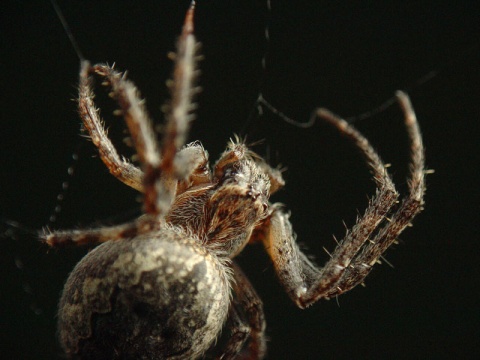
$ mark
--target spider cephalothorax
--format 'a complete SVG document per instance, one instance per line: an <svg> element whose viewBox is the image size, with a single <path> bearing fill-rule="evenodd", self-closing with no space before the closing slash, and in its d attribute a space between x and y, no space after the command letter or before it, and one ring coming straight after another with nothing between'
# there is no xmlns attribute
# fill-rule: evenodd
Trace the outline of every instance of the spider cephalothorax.
<svg viewBox="0 0 480 360"><path fill-rule="evenodd" d="M282 205L269 202L269 197L284 185L280 170L271 167L240 140L232 141L210 172L207 153L198 141L185 145L189 123L192 117L197 44L193 34L193 4L187 13L175 60L175 70L171 88L172 98L161 145L157 141L153 127L133 84L108 65L92 65L82 60L79 90L79 110L83 123L106 166L115 177L144 194L144 214L134 221L115 226L47 233L42 236L51 247L69 244L103 243L85 256L69 276L59 306L59 338L68 357L87 359L191 359L201 357L212 345L224 326L228 327L227 338L218 356L223 359L241 358L260 359L266 354L265 325L262 304L253 288L233 259L249 242L262 242L272 261L279 279L291 299L302 309L322 298L327 299L344 293L363 281L379 258L422 208L424 189L424 161L422 140L416 118L407 95L400 92L396 95L405 116L412 152L408 195L397 205L398 194L383 163L366 138L347 122L324 109L318 109L315 115L331 124L356 145L366 159L378 188L367 209L338 244L326 265L319 267L300 251L287 213ZM93 101L92 80L99 76L103 83L111 88L129 129L141 167L137 167L120 156L108 137Z"/></svg>
<svg viewBox="0 0 480 360"><path fill-rule="evenodd" d="M268 200L270 188L270 181L268 176L256 162L253 155L242 142L232 142L215 165L211 181L198 186L188 186L183 193L177 195L166 218L168 223L181 227L188 231L193 231L205 247L216 254L232 258L241 251L248 241L254 228L268 215Z"/></svg>

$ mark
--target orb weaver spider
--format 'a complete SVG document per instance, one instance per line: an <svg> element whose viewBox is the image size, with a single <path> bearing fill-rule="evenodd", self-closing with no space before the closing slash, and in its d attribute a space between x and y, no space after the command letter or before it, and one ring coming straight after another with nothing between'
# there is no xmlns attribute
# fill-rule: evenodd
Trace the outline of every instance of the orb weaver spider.
<svg viewBox="0 0 480 360"><path fill-rule="evenodd" d="M287 294L298 307L305 308L318 300L335 297L362 283L380 257L422 209L425 186L424 153L421 134L408 95L398 91L397 98L403 112L411 146L411 161L408 195L396 206L399 196L382 160L364 136L350 124L325 109L316 109L315 116L329 123L352 142L364 156L377 185L376 195L370 201L366 211L338 244L325 266L319 268L299 249L288 213L280 203L270 203L270 197L285 184L280 170L272 167L238 138L231 142L210 171L207 152L198 140L185 145L190 123L194 118L198 45L195 39L193 18L195 5L192 1L177 45L173 78L170 84L171 96L162 142L158 143L153 126L135 86L112 67L103 64L91 65L87 60L81 63L78 105L83 124L107 168L119 180L143 194L143 215L131 222L114 226L78 230L46 232L41 237L52 247L102 243L80 261L68 278L59 305L58 321L60 342L68 357L85 359L90 358L189 359L201 357L213 345L226 323L231 334L219 352L218 359L261 359L266 355L265 322L262 303L251 284L233 259L247 244L261 242L272 260L276 273ZM141 167L136 166L118 154L109 138L94 103L93 77L101 78L103 85L110 87L112 97L117 101L130 133Z"/></svg>

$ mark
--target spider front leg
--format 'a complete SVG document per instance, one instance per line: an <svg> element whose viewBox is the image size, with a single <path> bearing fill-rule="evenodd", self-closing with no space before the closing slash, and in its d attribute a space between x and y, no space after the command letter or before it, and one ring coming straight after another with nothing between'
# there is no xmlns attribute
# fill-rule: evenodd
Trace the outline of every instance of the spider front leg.
<svg viewBox="0 0 480 360"><path fill-rule="evenodd" d="M144 172L143 183L145 213L157 216L161 214L163 216L167 213L175 195L177 184L186 171L182 168L178 168L175 162L177 153L185 143L190 121L194 118L192 112L194 105L192 99L197 90L194 84L196 73L197 50L198 46L193 34L193 13L194 9L193 4L187 13L182 33L178 42L172 84L171 89L172 97L161 147L157 144L156 137L153 127L137 94L137 90L133 84L111 68L105 65L95 65L90 71L103 78L112 89L112 96L117 100L127 125Z"/></svg>
<svg viewBox="0 0 480 360"><path fill-rule="evenodd" d="M125 116L125 120L134 139L138 155L144 162L158 163L161 159L157 156L159 152L150 118L144 106L144 101L139 96L135 85L126 79L124 74L118 72L108 65L98 64L92 67L89 63L84 61L80 74L79 97L79 112L85 128L88 132L91 140L98 149L100 157L109 170L116 178L140 192L144 192L144 173L124 158L120 157L108 136L93 100L94 96L92 88L92 75L96 74L102 78L103 84L112 88L112 95L121 106L120 112ZM180 150L177 155L176 168L180 170L178 176L183 182L199 184L210 180L208 169L208 155L199 142L193 142Z"/></svg>
<svg viewBox="0 0 480 360"><path fill-rule="evenodd" d="M99 65L91 66L88 61L82 61L80 75L79 109L85 127L89 132L94 143L98 148L102 159L112 174L128 185L136 189L144 192L144 211L146 215L141 217L134 222L116 226L74 231L51 232L47 231L39 235L50 245L55 246L103 242L128 236L132 237L158 228L160 220L164 219L169 210L177 191L183 191L193 184L200 184L212 180L207 165L208 157L200 143L193 143L180 150L184 144L190 121L194 118L191 112L194 108L192 99L197 90L194 84L198 45L193 35L193 17L194 5L192 4L186 16L182 34L178 43L178 51L175 62L173 84L171 109L167 117L167 123L161 148L158 144L155 132L135 86L122 75L107 65ZM125 160L121 160L107 135L93 102L93 92L91 88L91 78L93 74L100 76L108 86L112 87L112 95L116 100L124 117L142 167L143 172Z"/></svg>
<svg viewBox="0 0 480 360"><path fill-rule="evenodd" d="M99 110L95 107L94 100L94 94L92 88L92 77L89 75L92 70L89 62L83 61L81 65L79 87L79 92L78 107L80 116L83 122L84 127L88 132L91 140L98 149L100 157L109 170L112 175L127 185L139 191L143 191L143 175L142 171L124 158L119 156L114 146L108 137L102 120L99 115ZM133 107L138 107L136 113L144 113L143 117L148 117L140 99L136 96L136 92L133 92L133 98L129 100ZM121 75L115 72L119 77ZM110 72L114 72L112 68Z"/></svg>
<svg viewBox="0 0 480 360"><path fill-rule="evenodd" d="M405 115L405 120L412 146L411 177L409 181L409 194L385 228L380 230L373 240L368 239L385 218L391 208L396 202L398 195L383 163L366 138L345 121L322 109L318 110L317 115L330 123L355 143L367 160L379 188L375 197L371 200L365 213L340 242L323 268L319 268L308 259L298 248L288 215L282 211L280 206L273 206L271 215L256 232L262 239L267 250L272 259L281 282L292 299L299 307L304 308L321 298L329 298L349 290L363 280L379 257L388 247L421 209L424 190L424 174L423 147L419 130L414 113L406 94L398 93L398 98Z"/></svg>

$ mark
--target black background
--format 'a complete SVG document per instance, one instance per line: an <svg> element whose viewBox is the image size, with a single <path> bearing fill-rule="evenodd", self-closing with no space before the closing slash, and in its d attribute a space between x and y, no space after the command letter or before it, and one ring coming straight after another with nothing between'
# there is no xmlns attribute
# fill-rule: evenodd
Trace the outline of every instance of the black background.
<svg viewBox="0 0 480 360"><path fill-rule="evenodd" d="M322 123L306 130L290 126L268 112L262 117L250 116L259 89L279 109L297 120L307 120L314 107L325 106L346 117L371 110L390 98L397 89L408 89L424 134L428 166L437 172L429 177L425 210L385 257L395 266L379 265L367 279L367 285L331 301L321 301L305 311L295 308L278 284L269 261L259 245L246 249L238 260L264 300L269 340L269 359L368 358L474 358L478 357L479 291L478 142L480 114L479 10L476 2L398 1L382 2L272 1L272 12L268 16L265 1L199 1L196 16L196 33L204 46L198 116L191 133L191 140L200 139L215 160L229 137L246 129L251 141L266 139L255 151L269 155L270 162L287 166L287 187L271 200L287 203L298 238L322 264L327 258L321 247L333 249L332 235L344 236L343 220L350 226L366 205L366 194L373 194L374 186L360 156L351 145ZM140 207L137 194L111 177L95 155L94 147L79 137L79 121L74 104L79 62L48 1L12 2L2 6L0 77L2 95L0 131L0 215L36 230L47 224L63 182L68 180L70 186L54 229L122 221L132 217ZM59 3L84 54L91 62L106 61L126 70L147 99L149 111L158 122L162 118L160 106L168 97L164 84L172 68L165 54L173 50L188 1L72 1ZM55 336L55 308L64 280L85 249L50 251L20 230L12 239L3 223L0 318L2 354L6 358L27 359L60 358ZM408 166L408 146L400 111L394 106L376 116L356 123L369 138L385 160L393 164L391 171L400 190L405 192ZM259 64L265 52L264 27L269 17L271 38L266 72ZM73 178L66 175L74 150L80 148ZM114 137L121 122L104 113ZM436 74L424 83L421 79L432 72Z"/></svg>

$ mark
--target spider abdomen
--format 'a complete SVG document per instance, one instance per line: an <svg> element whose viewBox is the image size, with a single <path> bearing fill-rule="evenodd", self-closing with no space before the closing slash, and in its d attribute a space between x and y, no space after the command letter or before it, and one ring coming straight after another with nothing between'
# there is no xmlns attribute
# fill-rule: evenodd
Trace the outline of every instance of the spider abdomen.
<svg viewBox="0 0 480 360"><path fill-rule="evenodd" d="M186 359L194 358L205 352L220 332L227 314L230 293L228 272L225 264L202 248L184 232L176 228L168 227L157 232L128 239L110 241L99 246L84 257L74 269L66 283L59 307L59 334L61 343L68 355L73 358L90 359L158 359L171 358Z"/></svg>

